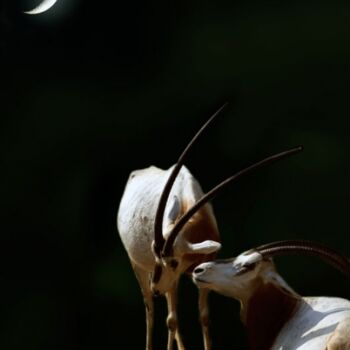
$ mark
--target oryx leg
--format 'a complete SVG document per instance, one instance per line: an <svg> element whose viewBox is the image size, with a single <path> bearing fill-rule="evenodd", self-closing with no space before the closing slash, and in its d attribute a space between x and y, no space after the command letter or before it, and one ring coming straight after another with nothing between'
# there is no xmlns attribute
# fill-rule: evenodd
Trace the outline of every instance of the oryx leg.
<svg viewBox="0 0 350 350"><path fill-rule="evenodd" d="M177 283L175 283L169 291L165 293L168 309L167 323L168 331L168 339L167 350L173 350L174 338L176 341L178 350L185 350L178 327L177 310L176 311L177 305Z"/></svg>
<svg viewBox="0 0 350 350"><path fill-rule="evenodd" d="M209 313L208 300L209 290L207 289L200 288L199 291L199 304L198 302L199 310L199 317L202 331L204 347L205 350L210 350L211 348L211 341L209 333Z"/></svg>
<svg viewBox="0 0 350 350"><path fill-rule="evenodd" d="M153 336L154 314L154 307L153 296L149 284L149 272L143 270L133 263L132 264L133 268L141 289L144 301L146 313L146 350L153 350Z"/></svg>
<svg viewBox="0 0 350 350"><path fill-rule="evenodd" d="M327 350L350 350L350 317L339 322L339 323L327 342Z"/></svg>

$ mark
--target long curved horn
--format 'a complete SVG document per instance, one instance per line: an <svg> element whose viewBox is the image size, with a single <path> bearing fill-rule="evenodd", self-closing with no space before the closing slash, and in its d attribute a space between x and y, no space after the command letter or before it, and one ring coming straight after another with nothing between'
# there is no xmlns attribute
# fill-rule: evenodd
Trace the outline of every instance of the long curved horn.
<svg viewBox="0 0 350 350"><path fill-rule="evenodd" d="M213 199L216 195L230 184L238 180L242 177L264 166L272 163L276 161L287 157L300 152L303 148L302 146L298 146L289 150L270 156L240 171L234 175L225 180L208 192L189 209L179 220L174 226L165 243L162 254L164 256L171 256L173 244L178 234L183 227L198 210L205 204Z"/></svg>
<svg viewBox="0 0 350 350"><path fill-rule="evenodd" d="M163 235L163 220L165 209L169 195L176 178L179 173L187 155L200 135L205 131L210 124L215 118L228 104L227 101L223 106L218 109L200 129L188 144L185 149L180 156L169 177L165 185L159 201L156 213L154 225L154 244L153 248L159 259L165 242Z"/></svg>
<svg viewBox="0 0 350 350"><path fill-rule="evenodd" d="M337 252L319 243L309 241L299 240L288 240L284 241L279 241L268 244L263 245L255 249L264 257L269 257L302 253L302 254L319 257L339 270L346 274L350 276L350 259L346 257L341 255Z"/></svg>
<svg viewBox="0 0 350 350"><path fill-rule="evenodd" d="M306 246L308 245L312 246L316 246L327 249L328 248L324 245L320 243L308 240L300 239L295 239L291 240L282 240L276 241L258 246L259 247L253 248L256 250L264 250L269 248L273 248L288 245L302 245Z"/></svg>

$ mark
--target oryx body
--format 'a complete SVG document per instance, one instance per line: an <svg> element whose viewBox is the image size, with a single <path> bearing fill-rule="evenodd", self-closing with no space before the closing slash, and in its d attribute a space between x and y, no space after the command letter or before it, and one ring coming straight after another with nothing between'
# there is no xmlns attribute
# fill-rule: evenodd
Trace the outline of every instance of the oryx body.
<svg viewBox="0 0 350 350"><path fill-rule="evenodd" d="M193 272L193 280L199 287L211 289L219 293L241 301L241 318L247 330L248 342L251 350L350 350L350 301L345 299L333 297L303 297L293 291L277 272L272 259L265 257L255 250L251 250L231 259L213 261L204 263L195 268ZM349 261L345 258L330 255L328 250L325 255L331 256L330 262L349 272ZM281 249L275 245L273 249ZM309 244L307 248L313 247ZM282 251L285 247L281 246Z"/></svg>
<svg viewBox="0 0 350 350"><path fill-rule="evenodd" d="M118 229L122 240L140 284L143 294L146 307L147 321L147 349L152 349L153 309L153 293L166 295L168 306L168 315L167 322L169 330L168 349L171 349L174 336L180 349L184 348L177 325L177 317L176 310L178 281L182 273L191 271L191 267L213 258L213 253L220 248L218 229L211 205L206 203L182 229L173 244L173 252L168 264L162 264L162 272L159 280L153 290L151 281L157 260L152 247L154 239L154 222L160 197L166 182L173 168L165 170L152 166L145 169L135 171L131 173L120 204L117 221ZM169 233L178 219L204 195L199 184L186 167L183 165L172 187L166 207L163 222L163 236L166 241ZM199 300L200 318L203 330L205 346L209 349L207 290L200 290Z"/></svg>
<svg viewBox="0 0 350 350"><path fill-rule="evenodd" d="M299 146L270 156L240 171L220 183L205 194L196 180L184 165L187 155L198 138L226 105L225 103L198 131L181 154L174 166L167 170L163 170L152 166L148 168L132 172L128 181L120 204L117 221L118 228L121 238L141 287L146 308L147 333L146 350L152 350L153 308L153 295L164 294L167 300L168 312L167 322L168 330L168 344L167 349L172 350L175 338L179 350L184 349L177 323L176 305L177 301L177 287L180 276L186 272L191 272L192 268L205 261L212 260L221 246L216 221L209 201L230 184L264 166L298 153L303 149ZM205 350L209 350L211 346L208 328L208 304L207 299L209 290L205 288L199 288L199 310Z"/></svg>
<svg viewBox="0 0 350 350"><path fill-rule="evenodd" d="M155 216L160 196L167 180L173 167L167 170L163 170L154 166L145 169L133 171L130 175L119 208L117 220L118 229L123 243L127 251L131 261L137 266L147 272L153 272L155 263L155 257L152 251L151 246L154 239L154 224ZM166 206L163 224L164 240L167 236L177 219L182 215L203 196L203 192L197 180L195 179L187 168L183 166L174 183ZM208 239L219 241L219 235L216 222L211 205L207 203L188 224L193 223L191 231L184 230L176 239L175 243L181 244L184 239L191 243L198 243ZM194 262L191 262L193 257L188 256L186 269ZM205 225L205 232L198 232L199 224ZM196 222L194 218L200 218L206 221ZM189 246L187 253L191 253Z"/></svg>
<svg viewBox="0 0 350 350"><path fill-rule="evenodd" d="M285 324L273 345L271 350L319 350L323 349L332 350L346 350L350 349L350 301L345 299L333 297L301 297L298 307L293 317ZM341 347L336 347L337 338L335 337L341 328L347 324L347 348L343 342Z"/></svg>

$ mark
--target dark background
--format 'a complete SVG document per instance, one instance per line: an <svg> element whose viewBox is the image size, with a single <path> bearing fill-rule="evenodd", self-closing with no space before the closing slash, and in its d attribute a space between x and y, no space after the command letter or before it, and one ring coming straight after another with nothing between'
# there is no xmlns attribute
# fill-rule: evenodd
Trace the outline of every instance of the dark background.
<svg viewBox="0 0 350 350"><path fill-rule="evenodd" d="M22 13L38 4L39 0L2 0L0 10L1 99L0 154L1 247L0 262L1 295L0 312L0 349L90 349L143 348L145 339L144 308L141 295L116 229L115 219L119 203L129 172L152 164L166 168L174 163L183 147L202 123L226 100L231 104L194 149L187 164L206 191L224 178L264 156L300 144L306 146L303 153L248 177L232 187L213 202L223 241L220 257L233 256L248 248L277 239L303 238L318 240L349 256L350 165L349 115L350 5L348 1L287 1L181 0L119 1L61 0L47 13L31 17ZM279 270L300 294L349 296L349 282L344 276L315 258L288 257L276 259ZM211 298L212 330L214 349L245 349L244 331L239 321L239 303L212 293ZM188 349L202 348L196 308L196 287L185 277L181 285L179 306L180 322ZM166 348L165 300L156 299L155 349Z"/></svg>

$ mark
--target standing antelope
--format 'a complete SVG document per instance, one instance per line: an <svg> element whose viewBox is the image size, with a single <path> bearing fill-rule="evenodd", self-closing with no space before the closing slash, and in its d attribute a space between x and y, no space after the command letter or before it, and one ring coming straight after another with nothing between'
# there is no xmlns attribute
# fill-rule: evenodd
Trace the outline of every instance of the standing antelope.
<svg viewBox="0 0 350 350"><path fill-rule="evenodd" d="M238 299L241 303L241 318L247 330L248 342L251 350L350 350L350 300L333 297L302 297L292 290L277 272L271 257L277 255L296 253L304 253L319 256L344 272L350 275L350 260L321 245L306 241L281 241L262 246L248 251L234 258L203 263L195 268L193 272L193 279L199 288L207 288L232 298Z"/></svg>
<svg viewBox="0 0 350 350"><path fill-rule="evenodd" d="M221 190L244 175L260 167L301 151L301 146L269 157L243 170L219 184L205 195L197 181L183 164L188 153L195 141L225 106L225 104L211 117L197 133L185 149L174 166L167 170L163 170L152 166L148 168L131 172L120 205L117 218L117 224L121 239L128 254L142 291L146 310L146 350L152 350L153 316L153 295L165 295L168 308L167 324L168 328L168 342L167 349L172 350L175 338L178 349L183 350L184 346L178 329L176 308L177 300L177 287L180 276L184 273L191 273L194 267L204 261L212 260L215 254L221 247L219 234L212 208L208 202ZM208 288L199 288L199 311L205 349L209 350L211 347L208 329Z"/></svg>

